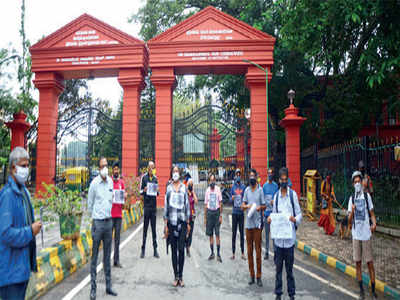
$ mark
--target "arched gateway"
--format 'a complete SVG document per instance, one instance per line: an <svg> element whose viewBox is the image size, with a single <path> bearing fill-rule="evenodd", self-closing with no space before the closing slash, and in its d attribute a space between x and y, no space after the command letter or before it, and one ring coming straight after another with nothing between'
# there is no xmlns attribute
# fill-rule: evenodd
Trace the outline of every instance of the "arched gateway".
<svg viewBox="0 0 400 300"><path fill-rule="evenodd" d="M147 44L103 23L96 19L85 14L31 47L32 59L32 69L35 74L34 82L40 93L37 163L37 187L42 181L51 183L55 174L55 143L54 138L56 130L58 96L63 88L62 79L96 77L116 76L124 90L123 108L122 157L123 173L128 174L136 174L138 169L138 135L140 92L143 87L143 78L149 65L152 71L151 79L156 91L155 157L160 187L160 195L157 206L163 206L164 183L168 180L172 159L172 94L175 84L175 75L190 74L245 74L251 97L251 166L259 170L261 178L264 182L267 172L267 117L265 73L243 60L250 60L270 70L273 64L274 38L212 7L208 7L152 39ZM272 79L272 73L268 72L268 79Z"/></svg>

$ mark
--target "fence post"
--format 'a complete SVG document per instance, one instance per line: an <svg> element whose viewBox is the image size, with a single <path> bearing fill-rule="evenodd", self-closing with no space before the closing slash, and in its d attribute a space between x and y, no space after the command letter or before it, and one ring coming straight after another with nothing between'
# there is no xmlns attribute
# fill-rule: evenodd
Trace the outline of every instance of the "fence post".
<svg viewBox="0 0 400 300"><path fill-rule="evenodd" d="M318 147L319 149L318 144L315 144L314 147L314 169L317 170L318 170Z"/></svg>
<svg viewBox="0 0 400 300"><path fill-rule="evenodd" d="M371 162L370 164L369 157L369 136L364 136L363 139L363 160L365 163L365 167L367 174L370 174Z"/></svg>

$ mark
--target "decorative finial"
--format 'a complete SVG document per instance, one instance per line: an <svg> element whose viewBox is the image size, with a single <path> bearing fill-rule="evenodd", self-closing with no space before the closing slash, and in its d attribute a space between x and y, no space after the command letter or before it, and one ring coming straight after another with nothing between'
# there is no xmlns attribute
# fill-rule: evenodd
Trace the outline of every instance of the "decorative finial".
<svg viewBox="0 0 400 300"><path fill-rule="evenodd" d="M293 101L295 96L295 91L291 89L290 89L288 93L288 97L290 101L290 105L293 105Z"/></svg>

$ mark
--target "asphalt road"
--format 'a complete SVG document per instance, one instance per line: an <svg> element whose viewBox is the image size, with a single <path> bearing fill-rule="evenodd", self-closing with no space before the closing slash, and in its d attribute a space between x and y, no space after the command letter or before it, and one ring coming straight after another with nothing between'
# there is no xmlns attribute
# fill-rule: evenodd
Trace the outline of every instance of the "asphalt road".
<svg viewBox="0 0 400 300"><path fill-rule="evenodd" d="M151 238L151 231L149 227L146 256L143 260L139 258L142 239L142 222L138 223L122 235L122 248L120 252L123 269L112 268L113 289L118 292L118 297L106 296L105 291L105 285L103 269L98 276L97 299L142 299L146 300L189 299L203 299L207 300L216 299L274 299L275 269L271 255L269 260L263 260L262 278L264 286L260 288L255 285L248 287L249 272L247 262L237 258L233 261L229 259L231 255L231 223L228 209L225 210L221 230L221 247L222 263L207 260L210 251L208 239L205 234L202 212L203 207L201 203L197 210L199 215L196 220L194 232L191 258L185 258L184 276L185 288L178 288L172 287L173 273L170 255L166 256L165 242L162 238L162 212L158 211L157 224L157 230L160 259L154 259ZM296 299L322 299L326 300L335 299L353 299L357 297L358 288L356 282L343 274L318 262L295 249L295 261ZM90 288L89 279L89 264L48 292L42 299L89 299ZM283 272L284 284L284 294L283 299L289 299L286 287L286 276ZM237 238L237 249L241 249ZM99 256L99 265L103 259Z"/></svg>

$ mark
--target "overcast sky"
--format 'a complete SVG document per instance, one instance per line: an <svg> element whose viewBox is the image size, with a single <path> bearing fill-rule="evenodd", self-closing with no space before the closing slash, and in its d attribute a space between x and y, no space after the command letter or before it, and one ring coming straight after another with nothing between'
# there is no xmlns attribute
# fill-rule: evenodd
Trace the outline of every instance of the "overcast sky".
<svg viewBox="0 0 400 300"><path fill-rule="evenodd" d="M137 12L139 7L145 5L145 0L132 0L128 1L124 0L103 1L95 0L70 0L66 1L54 0L26 0L26 8L25 27L27 37L32 44L36 43L39 39L52 33L84 13L88 14L137 38L140 28L139 24L128 23L128 19L132 14ZM3 0L1 4L0 17L1 38L0 39L0 48L8 48L12 47L20 51L21 41L19 33L21 16L21 0ZM110 100L112 106L115 108L121 95L122 90L118 83L116 78L104 78L88 82L90 90L95 97L99 97ZM34 97L38 100L38 94L36 90Z"/></svg>

